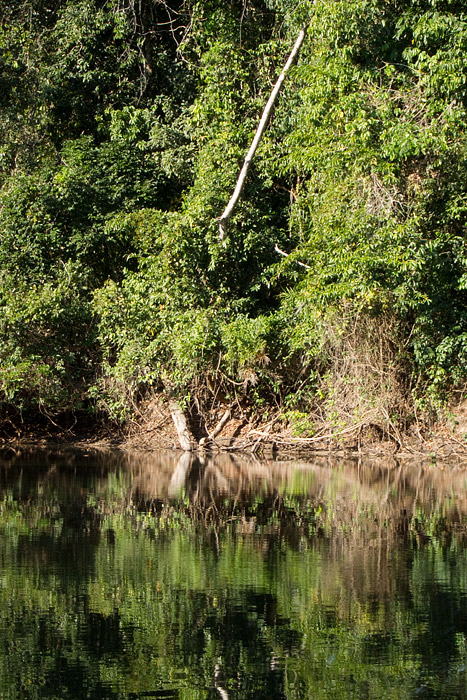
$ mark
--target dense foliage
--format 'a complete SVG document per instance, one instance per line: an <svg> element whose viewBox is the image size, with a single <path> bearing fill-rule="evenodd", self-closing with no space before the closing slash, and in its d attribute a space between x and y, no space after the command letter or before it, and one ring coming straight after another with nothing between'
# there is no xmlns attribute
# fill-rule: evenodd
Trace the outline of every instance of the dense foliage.
<svg viewBox="0 0 467 700"><path fill-rule="evenodd" d="M4 407L49 412L97 408L116 418L128 417L140 397L167 387L190 400L211 402L218 392L256 402L275 400L295 422L321 404L321 413L336 424L384 414L393 424L407 417L408 397L418 406L440 406L465 382L467 362L467 259L464 233L467 211L467 14L464 3L447 0L319 0L315 3L284 0L146 0L138 4L130 0L15 0L1 3L0 48L0 397ZM309 27L300 58L288 77L230 226L225 246L218 241L218 219L228 199L272 85L301 26Z"/></svg>

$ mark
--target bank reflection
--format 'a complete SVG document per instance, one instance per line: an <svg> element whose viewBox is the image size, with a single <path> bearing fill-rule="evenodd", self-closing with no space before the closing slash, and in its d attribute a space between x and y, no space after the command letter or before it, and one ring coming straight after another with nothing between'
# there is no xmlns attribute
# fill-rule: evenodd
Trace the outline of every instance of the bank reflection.
<svg viewBox="0 0 467 700"><path fill-rule="evenodd" d="M451 530L463 529L467 508L467 468L461 464L439 464L428 461L399 462L393 459L335 459L329 456L310 456L309 460L260 460L245 456L228 454L204 455L171 451L146 452L100 449L60 449L39 451L35 449L0 452L0 492L11 489L19 500L37 499L51 491L63 498L87 497L90 490L104 497L111 491L113 501L126 505L132 502L141 507L150 502L173 502L181 499L188 505L202 509L221 505L230 508L250 504L256 499L266 500L279 506L287 499L295 498L311 507L324 508L329 515L328 522L337 526L340 521L355 520L363 512L374 515L375 522L389 521L402 527L409 521L413 523L423 512L424 516L436 513L450 523Z"/></svg>
<svg viewBox="0 0 467 700"><path fill-rule="evenodd" d="M445 469L429 463L329 459L260 461L239 456L59 449L54 451L5 453L0 457L0 561L2 565L0 595L0 696L7 698L93 697L110 699L156 697L298 700L386 697L402 700L419 695L440 699L465 697L465 659L467 655L467 549L465 545L465 471L457 464Z"/></svg>
<svg viewBox="0 0 467 700"><path fill-rule="evenodd" d="M429 462L398 462L394 460L337 459L316 456L308 460L275 461L259 460L225 454L213 456L202 456L185 453L180 456L169 454L135 453L122 456L122 464L131 476L133 495L144 499L167 500L182 496L192 504L207 505L221 501L235 503L250 502L253 497L280 497L293 495L321 505L333 505L337 517L356 517L360 509L373 510L375 518L381 520L396 516L405 520L416 517L421 509L440 513L451 521L452 527L462 526L467 509L467 469L461 465L439 465Z"/></svg>

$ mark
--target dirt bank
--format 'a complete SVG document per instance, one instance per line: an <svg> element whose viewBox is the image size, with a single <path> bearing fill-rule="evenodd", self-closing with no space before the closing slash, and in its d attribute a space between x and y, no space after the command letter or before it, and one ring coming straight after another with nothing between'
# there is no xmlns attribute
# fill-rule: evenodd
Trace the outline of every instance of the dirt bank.
<svg viewBox="0 0 467 700"><path fill-rule="evenodd" d="M338 425L319 419L307 424L307 429L286 417L280 409L268 407L261 410L219 403L207 416L201 416L194 410L181 412L185 418L191 450L243 452L265 456L325 452L378 455L416 455L441 458L455 456L467 459L467 401L463 401L436 421L415 420L406 428L400 427L386 415L377 420L356 420ZM33 417L5 416L0 425L0 444L66 442L102 443L136 449L151 450L163 448L180 450L180 440L173 417L173 408L165 397L158 395L141 404L136 415L123 426L88 415L64 415L54 418L40 414Z"/></svg>

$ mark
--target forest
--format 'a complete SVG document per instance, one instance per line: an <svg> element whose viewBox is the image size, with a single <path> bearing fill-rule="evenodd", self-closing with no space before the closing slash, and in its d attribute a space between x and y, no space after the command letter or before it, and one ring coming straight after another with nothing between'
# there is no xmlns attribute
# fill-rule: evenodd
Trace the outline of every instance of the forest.
<svg viewBox="0 0 467 700"><path fill-rule="evenodd" d="M311 436L323 426L337 433L357 424L395 433L426 425L462 401L467 379L467 252L465 234L467 211L467 6L456 0L47 0L0 0L0 411L2 420L17 424L41 414L54 423L65 415L125 423L136 420L150 398L173 396L187 412L204 419L220 406L277 418L297 436ZM249 171L244 188L221 241L218 222L230 198L268 98L301 29L307 32L299 54L287 75Z"/></svg>

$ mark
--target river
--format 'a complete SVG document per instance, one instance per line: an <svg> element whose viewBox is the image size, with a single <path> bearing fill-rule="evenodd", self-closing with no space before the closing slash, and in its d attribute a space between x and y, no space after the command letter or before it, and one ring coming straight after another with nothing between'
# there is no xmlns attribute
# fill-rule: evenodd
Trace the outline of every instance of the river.
<svg viewBox="0 0 467 700"><path fill-rule="evenodd" d="M308 460L264 461L227 455L210 458L172 452L151 453L69 448L6 450L0 454L0 700L28 700L178 698L182 700L318 700L438 698L467 698L467 469L460 464L413 461L313 458Z"/></svg>

